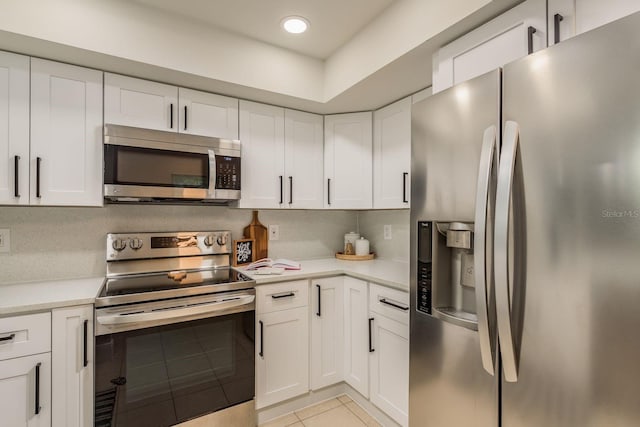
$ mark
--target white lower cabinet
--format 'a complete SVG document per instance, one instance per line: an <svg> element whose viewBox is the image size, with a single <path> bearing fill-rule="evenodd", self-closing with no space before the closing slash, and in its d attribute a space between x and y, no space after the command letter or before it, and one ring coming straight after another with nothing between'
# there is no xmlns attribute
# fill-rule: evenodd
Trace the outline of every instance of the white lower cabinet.
<svg viewBox="0 0 640 427"><path fill-rule="evenodd" d="M344 381L402 426L408 426L409 360L409 293L346 276L327 278L276 283L257 286L256 361L256 407L259 409Z"/></svg>
<svg viewBox="0 0 640 427"><path fill-rule="evenodd" d="M262 408L305 393L309 391L309 324L308 301L308 280L262 285L257 288L256 343L256 408Z"/></svg>
<svg viewBox="0 0 640 427"><path fill-rule="evenodd" d="M408 426L409 335L408 325L401 323L378 314L372 312L372 346L370 370L370 401L403 426Z"/></svg>
<svg viewBox="0 0 640 427"><path fill-rule="evenodd" d="M93 305L79 306L52 310L52 374L53 392L52 427L78 427L89 426L93 424L94 399L93 390L93 373L94 363L93 352L94 346Z"/></svg>
<svg viewBox="0 0 640 427"><path fill-rule="evenodd" d="M365 397L369 397L369 332L367 282L349 277L344 277L344 284L344 368L344 381Z"/></svg>
<svg viewBox="0 0 640 427"><path fill-rule="evenodd" d="M51 425L51 409L52 403L51 394L51 374L50 313L41 313L29 315L0 318L0 425L15 427L46 427Z"/></svg>
<svg viewBox="0 0 640 427"><path fill-rule="evenodd" d="M311 299L310 364L310 382L311 390L316 390L343 381L344 315L343 317L344 303L343 276L311 280Z"/></svg>

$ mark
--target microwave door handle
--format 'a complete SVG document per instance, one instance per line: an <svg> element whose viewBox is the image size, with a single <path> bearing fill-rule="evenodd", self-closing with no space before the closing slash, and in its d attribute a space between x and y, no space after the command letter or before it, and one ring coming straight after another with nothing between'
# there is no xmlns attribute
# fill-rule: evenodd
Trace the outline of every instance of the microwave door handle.
<svg viewBox="0 0 640 427"><path fill-rule="evenodd" d="M492 251L491 235L487 236L487 226L491 224L495 200L495 171L498 163L497 154L497 127L493 125L484 130L477 185L476 211L475 215L474 254L475 287L478 327L478 331L482 364L486 372L493 376L495 372L496 347L495 342L495 307L492 301L493 296L489 291L493 280L492 267L487 265L487 253Z"/></svg>
<svg viewBox="0 0 640 427"><path fill-rule="evenodd" d="M216 175L217 169L215 152L212 150L208 150L209 162L209 175L208 194L210 198L214 198L215 194L217 176Z"/></svg>

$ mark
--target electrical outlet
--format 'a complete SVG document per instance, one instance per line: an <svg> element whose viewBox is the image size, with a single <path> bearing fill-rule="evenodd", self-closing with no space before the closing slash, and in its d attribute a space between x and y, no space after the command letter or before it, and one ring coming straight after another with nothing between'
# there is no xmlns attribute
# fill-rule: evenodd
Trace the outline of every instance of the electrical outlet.
<svg viewBox="0 0 640 427"><path fill-rule="evenodd" d="M269 225L269 240L274 240L272 241L279 240L279 225Z"/></svg>
<svg viewBox="0 0 640 427"><path fill-rule="evenodd" d="M0 229L0 252L10 252L10 229Z"/></svg>
<svg viewBox="0 0 640 427"><path fill-rule="evenodd" d="M387 240L391 240L392 238L392 226L390 225L384 225L384 239Z"/></svg>

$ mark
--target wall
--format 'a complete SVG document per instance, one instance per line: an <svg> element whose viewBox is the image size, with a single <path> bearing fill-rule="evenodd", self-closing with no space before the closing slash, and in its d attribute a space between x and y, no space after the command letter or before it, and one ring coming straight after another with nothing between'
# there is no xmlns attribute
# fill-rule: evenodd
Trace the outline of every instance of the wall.
<svg viewBox="0 0 640 427"><path fill-rule="evenodd" d="M410 211L408 210L392 210L362 211L358 213L357 220L360 234L370 241L371 251L376 253L377 258L409 263L409 225ZM384 240L383 230L384 225L392 225L392 240Z"/></svg>
<svg viewBox="0 0 640 427"><path fill-rule="evenodd" d="M0 254L0 284L17 282L101 276L105 274L105 237L108 232L161 231L180 231L229 229L234 239L241 238L243 228L251 222L251 211L224 207L200 206L122 205L108 205L103 208L35 207L0 207L0 228L9 228L11 232L11 254ZM344 234L355 227L357 213L345 211L286 211L273 210L260 212L259 219L265 225L278 223L280 230L280 240L269 242L269 256L296 259L331 257L342 248Z"/></svg>

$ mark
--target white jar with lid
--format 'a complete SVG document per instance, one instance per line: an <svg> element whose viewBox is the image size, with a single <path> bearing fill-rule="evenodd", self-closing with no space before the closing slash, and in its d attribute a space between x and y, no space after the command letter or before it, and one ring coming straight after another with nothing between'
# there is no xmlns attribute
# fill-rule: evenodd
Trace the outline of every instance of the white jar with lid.
<svg viewBox="0 0 640 427"><path fill-rule="evenodd" d="M370 247L369 241L363 237L360 237L355 243L355 255L360 256L369 255Z"/></svg>

